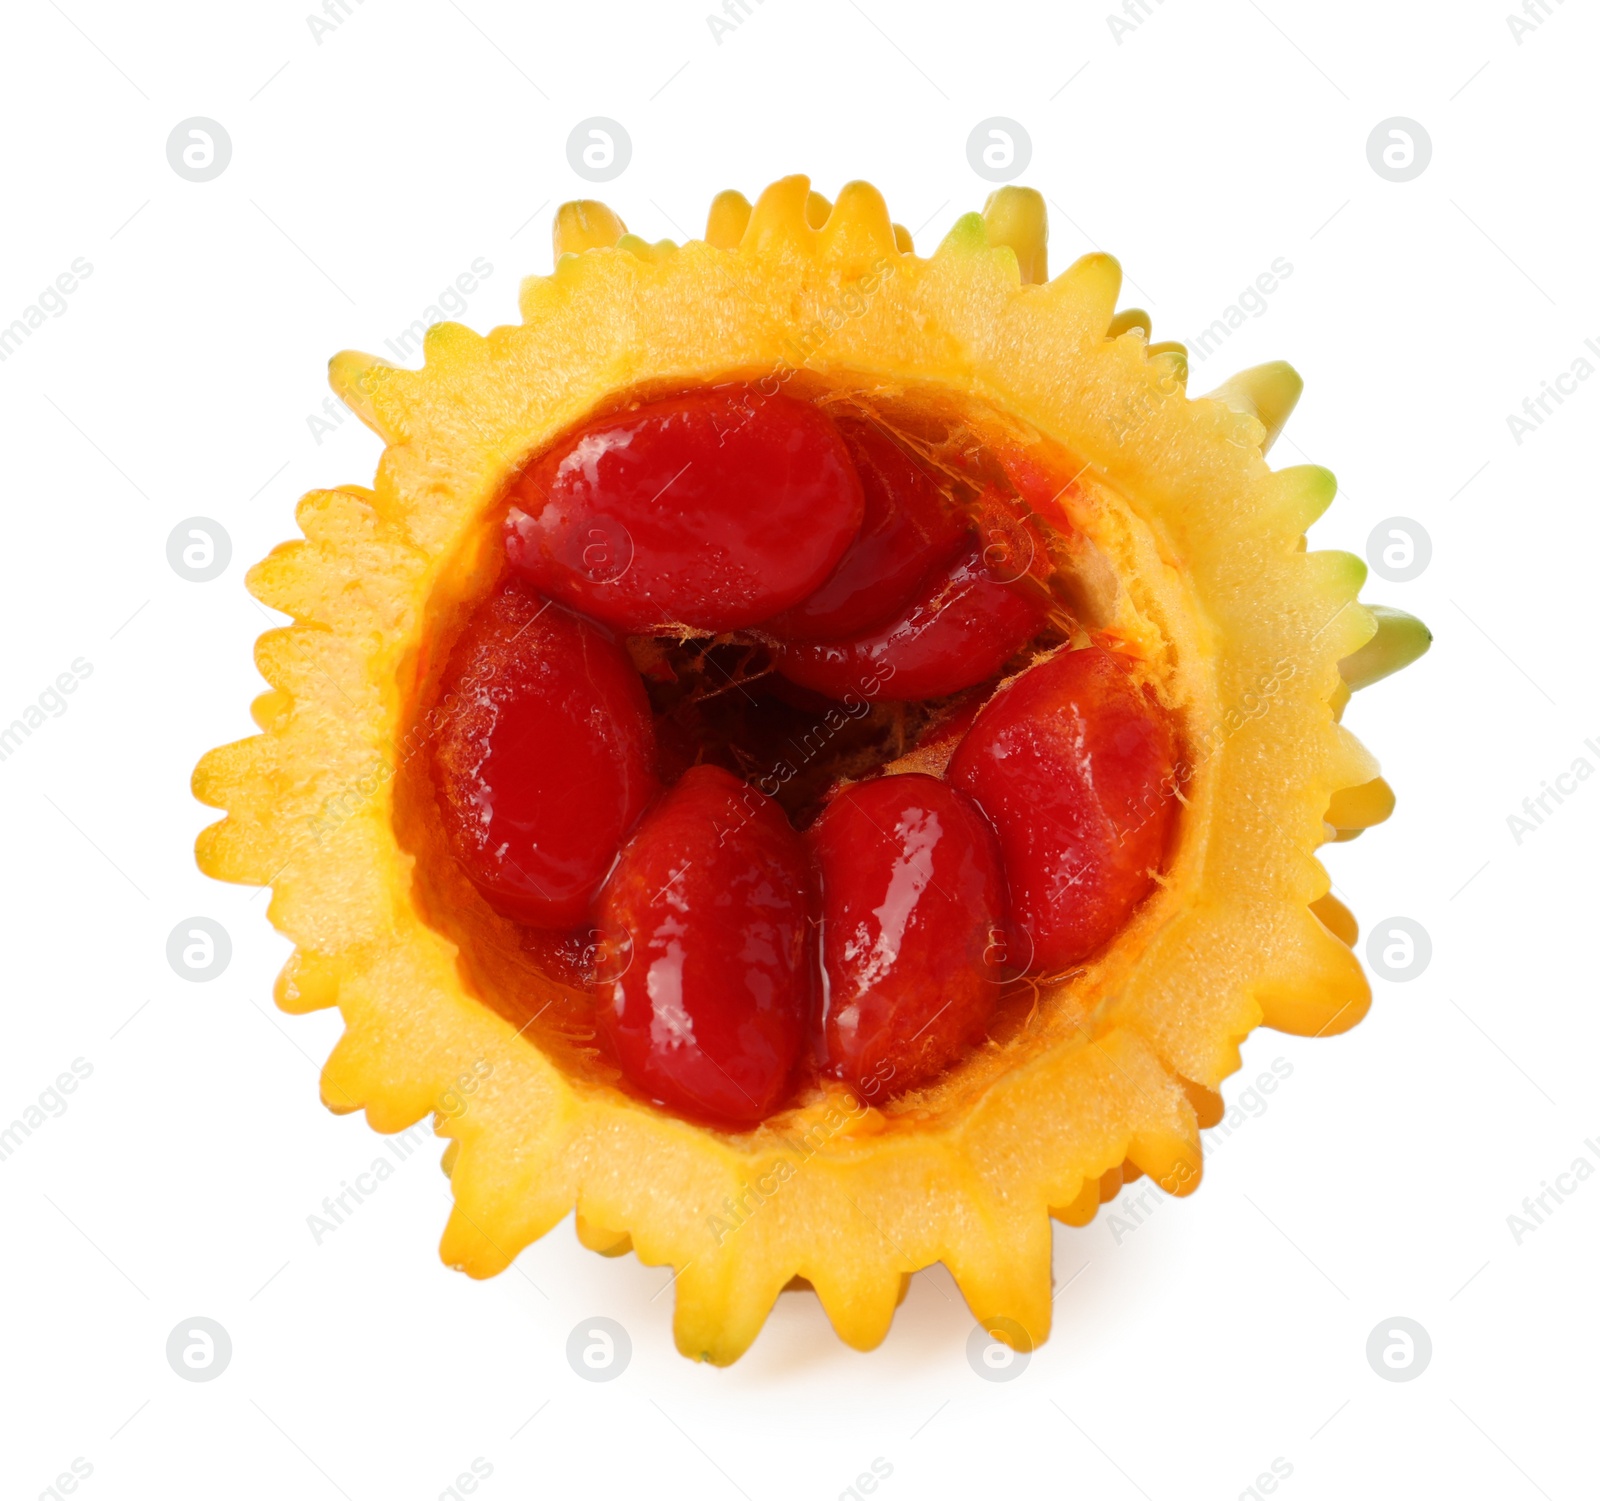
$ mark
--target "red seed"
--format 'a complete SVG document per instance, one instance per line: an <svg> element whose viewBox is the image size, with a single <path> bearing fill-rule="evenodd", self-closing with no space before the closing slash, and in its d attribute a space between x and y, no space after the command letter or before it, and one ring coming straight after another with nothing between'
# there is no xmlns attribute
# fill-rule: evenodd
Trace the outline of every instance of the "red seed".
<svg viewBox="0 0 1600 1501"><path fill-rule="evenodd" d="M849 1083L868 1104L928 1081L980 1039L997 999L1005 894L997 838L970 798L933 777L906 773L854 784L833 799L807 837L820 886L823 993L818 1025L826 1072Z"/></svg>
<svg viewBox="0 0 1600 1501"><path fill-rule="evenodd" d="M781 1104L799 1050L812 989L812 964L807 951L810 872L803 847L778 805L722 768L703 764L690 770L646 818L619 858L596 907L596 923L628 957L623 973L600 987L597 1020L627 1079L651 1098L685 1114L735 1126L754 1125Z"/></svg>
<svg viewBox="0 0 1600 1501"><path fill-rule="evenodd" d="M829 577L804 601L763 624L764 632L787 641L819 641L849 637L900 614L932 570L945 567L961 549L971 528L946 502L933 478L876 425L855 418L837 422L864 487L865 507L860 530Z"/></svg>
<svg viewBox="0 0 1600 1501"><path fill-rule="evenodd" d="M814 643L779 644L774 657L779 672L790 680L838 699L850 694L885 701L908 701L949 695L995 675L1042 626L1050 608L1042 591L1030 592L1032 581L998 582L984 563L982 540L973 542L950 568L934 576L915 601L891 623L849 640Z"/></svg>
<svg viewBox="0 0 1600 1501"><path fill-rule="evenodd" d="M1113 937L1154 883L1151 872L1159 868L1176 807L1171 780L1174 746L1170 728L1114 655L1096 647L1059 654L1018 677L989 702L951 760L947 778L973 797L998 832L1010 897L1009 962L1019 968L1054 973L1086 957Z"/></svg>
<svg viewBox="0 0 1600 1501"><path fill-rule="evenodd" d="M503 915L545 928L580 923L618 848L655 791L653 726L641 682L626 654L601 629L542 599L527 585L511 579L496 589L471 617L446 666L439 705L444 720L434 752L433 771L440 812L452 853L492 906Z"/></svg>
<svg viewBox="0 0 1600 1501"><path fill-rule="evenodd" d="M613 626L637 632L677 624L713 632L753 625L798 603L822 585L858 531L863 513L863 491L842 439L828 415L809 403L743 386L702 390L649 403L584 426L530 466L515 486L505 534L507 559L547 593Z"/></svg>

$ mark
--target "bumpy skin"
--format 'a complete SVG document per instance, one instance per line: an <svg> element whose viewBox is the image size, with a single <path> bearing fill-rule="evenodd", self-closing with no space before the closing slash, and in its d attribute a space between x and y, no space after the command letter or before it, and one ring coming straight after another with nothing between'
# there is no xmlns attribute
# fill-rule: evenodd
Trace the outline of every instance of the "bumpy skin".
<svg viewBox="0 0 1600 1501"><path fill-rule="evenodd" d="M935 1077L981 1037L1000 993L1007 893L995 834L971 800L947 783L921 773L885 776L849 787L831 801L807 839L817 877L822 969L817 1039L824 1066L870 1103L918 1086Z"/></svg>
<svg viewBox="0 0 1600 1501"><path fill-rule="evenodd" d="M623 650L600 629L541 598L528 586L507 580L475 613L455 648L443 682L432 771L453 854L498 912L539 927L569 927L582 921L623 840L656 792L655 746L649 706L637 673Z"/></svg>
<svg viewBox="0 0 1600 1501"><path fill-rule="evenodd" d="M453 323L432 328L418 372L355 354L334 359L334 388L388 444L374 486L312 492L298 511L305 539L281 547L249 574L253 593L294 622L262 636L255 657L270 686L253 707L262 734L208 753L194 776L198 798L228 814L199 837L200 865L217 878L273 886L270 918L297 946L276 993L287 1010L338 1006L346 1028L323 1073L324 1100L395 1132L436 1111L451 1145L452 1213L441 1252L448 1263L487 1277L574 1211L585 1242L675 1269L675 1337L687 1355L728 1363L749 1346L782 1287L804 1274L843 1339L862 1348L884 1338L906 1274L942 1260L979 1317L1018 1343L1044 1339L1052 1318L1051 1216L1082 1224L1125 1160L1179 1194L1200 1180L1197 1101L1209 1112L1256 1024L1327 1036L1360 1020L1369 994L1354 954L1311 905L1348 933L1316 857L1333 793L1373 781L1377 765L1330 713L1341 661L1375 634L1354 556L1303 550L1303 534L1336 493L1327 470L1267 467L1262 450L1281 414L1254 371L1208 399L1187 397L1181 352L1150 348L1141 329L1111 330L1121 274L1109 256L1089 255L1046 283L1041 215L1010 214L1021 190L1001 189L988 216L967 214L929 257L901 249L879 193L848 184L820 230L807 223L805 178L770 186L752 211L721 199L707 242L583 249L523 285L521 324L482 336ZM420 916L411 858L396 840L393 783L414 724L414 664L432 634L440 597L465 599L475 585L463 566L523 463L615 396L618 381L679 387L754 371L781 389L803 360L834 382L983 394L1023 449L1037 433L1066 453L1078 478L1060 503L1096 548L1095 627L1106 643L1151 663L1147 675L1182 725L1190 769L1183 820L1163 885L1106 954L1070 984L1042 989L1032 1022L1005 1046L981 1050L892 1129L825 1098L738 1136L697 1129L622 1094L572 1077L467 990L454 944ZM781 1186L730 1232L717 1220L758 1181ZM482 1080L465 1108L455 1108L463 1076Z"/></svg>
<svg viewBox="0 0 1600 1501"><path fill-rule="evenodd" d="M629 1076L654 1099L691 1116L735 1127L754 1125L776 1109L797 1057L813 988L806 952L809 875L803 848L779 806L720 767L692 767L652 811L620 855L597 904L598 927L621 953L622 974L600 989L596 1021Z"/></svg>

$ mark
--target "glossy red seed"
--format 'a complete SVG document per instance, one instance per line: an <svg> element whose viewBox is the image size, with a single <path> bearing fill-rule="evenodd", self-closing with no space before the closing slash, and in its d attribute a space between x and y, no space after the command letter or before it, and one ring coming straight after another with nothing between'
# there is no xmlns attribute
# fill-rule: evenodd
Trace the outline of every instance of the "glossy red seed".
<svg viewBox="0 0 1600 1501"><path fill-rule="evenodd" d="M685 1114L734 1126L752 1125L780 1106L802 1042L812 986L808 901L810 872L802 844L777 804L721 768L705 765L691 769L652 811L623 850L596 906L596 923L628 957L621 975L600 987L597 1021L625 1076L647 1096Z"/></svg>
<svg viewBox="0 0 1600 1501"><path fill-rule="evenodd" d="M858 531L863 511L862 488L839 432L825 413L808 403L747 386L703 390L652 402L587 425L531 465L515 485L504 538L509 562L546 592L601 621L635 632L676 623L715 632L751 625L795 605L822 584Z"/></svg>
<svg viewBox="0 0 1600 1501"><path fill-rule="evenodd" d="M1022 674L992 699L958 748L947 771L948 780L972 796L999 834L1010 897L1009 964L1035 971L1056 972L1084 958L1113 937L1154 883L1151 872L1159 868L1175 811L1171 780L1174 741L1166 723L1111 652L1090 648L1060 654Z"/></svg>
<svg viewBox="0 0 1600 1501"><path fill-rule="evenodd" d="M875 424L855 418L837 422L864 487L865 507L860 530L829 577L804 601L763 624L763 631L782 640L817 641L849 637L900 614L930 572L946 566L962 548L971 528L946 502L933 478Z"/></svg>
<svg viewBox="0 0 1600 1501"><path fill-rule="evenodd" d="M581 922L622 841L655 792L653 731L643 687L625 652L602 631L513 580L500 585L472 616L447 663L437 707L433 773L444 830L455 858L499 913L537 926L562 927Z"/></svg>
<svg viewBox="0 0 1600 1501"><path fill-rule="evenodd" d="M974 541L953 565L927 582L916 600L890 623L849 640L814 643L780 643L774 655L778 671L793 682L840 699L851 693L870 700L909 701L948 695L994 676L1043 625L1049 610L1042 593L1026 592L1031 580L1018 584L997 582L984 562L982 541Z"/></svg>
<svg viewBox="0 0 1600 1501"><path fill-rule="evenodd" d="M870 1104L929 1081L980 1038L997 1001L1005 896L998 844L991 828L969 797L931 776L909 774L883 777L851 786L833 799L807 837L820 887L823 989L818 1042L826 1072L849 1083Z"/></svg>

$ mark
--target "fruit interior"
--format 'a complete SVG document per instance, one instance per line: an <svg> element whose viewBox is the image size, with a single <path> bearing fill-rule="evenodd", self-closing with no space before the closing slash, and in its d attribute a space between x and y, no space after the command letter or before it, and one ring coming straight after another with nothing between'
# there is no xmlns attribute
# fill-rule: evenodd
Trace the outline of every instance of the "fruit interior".
<svg viewBox="0 0 1600 1501"><path fill-rule="evenodd" d="M1085 481L1074 456L973 397L928 384L895 385L836 371L825 377L797 374L784 389L839 417L873 422L934 476L951 504L967 511L996 562L1049 602L1040 630L1001 670L980 685L948 697L909 702L840 702L790 682L773 671L771 650L750 631L659 633L621 637L650 697L664 785L697 761L721 765L775 800L797 831L809 829L837 787L889 769L940 775L971 717L1006 679L1049 650L1094 645L1116 651L1169 726L1181 760L1185 693L1163 618L1174 606L1171 589L1144 587L1114 561L1127 555L1130 515L1116 497ZM608 961L606 936L590 925L559 932L527 926L495 912L453 858L429 772L447 661L470 615L507 575L502 530L513 500L509 493L438 574L419 647L399 680L404 698L394 806L396 836L414 860L412 879L419 912L458 947L458 966L467 989L580 1084L636 1094L598 1039L594 982ZM986 1036L1003 1045L1024 1029L1083 1024L1074 1000L1076 968L1067 974L1007 973ZM937 1119L977 1086L1005 1048L978 1048L931 1084L876 1103L885 1121ZM821 1077L807 1056L796 1069L791 1096L769 1124L843 1086ZM665 386L622 391L586 422L685 388Z"/></svg>

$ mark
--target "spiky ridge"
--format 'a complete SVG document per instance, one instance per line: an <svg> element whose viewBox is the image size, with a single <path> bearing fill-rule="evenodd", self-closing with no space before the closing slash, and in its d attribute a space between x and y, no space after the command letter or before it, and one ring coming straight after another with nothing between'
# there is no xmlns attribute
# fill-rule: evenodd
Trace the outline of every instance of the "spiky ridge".
<svg viewBox="0 0 1600 1501"><path fill-rule="evenodd" d="M251 591L295 622L262 635L255 655L271 689L254 704L262 735L211 751L194 774L196 796L228 814L199 837L200 866L218 879L272 885L271 921L298 945L276 991L287 1011L338 1005L347 1028L324 1068L324 1101L394 1132L438 1111L455 1197L441 1255L477 1277L495 1273L575 1207L586 1244L676 1269L676 1340L686 1355L727 1363L745 1350L789 1279L809 1278L841 1337L863 1349L883 1339L907 1273L944 1260L979 1319L1031 1344L1051 1320L1050 1215L1083 1224L1133 1165L1176 1194L1199 1183L1200 1135L1245 1035L1260 1022L1304 1034L1342 1030L1365 1013L1369 992L1349 946L1355 933L1315 856L1335 794L1374 782L1376 765L1330 713L1341 661L1374 635L1374 618L1354 601L1366 571L1354 556L1303 551L1302 534L1334 493L1326 470L1268 470L1262 451L1299 391L1287 366L1251 371L1213 398L1189 400L1181 348L1147 345L1148 319L1114 313L1121 272L1110 257L1092 254L1046 283L1042 204L1012 189L959 221L931 258L916 257L872 186L849 184L831 209L797 177L773 184L752 210L733 194L716 201L706 242L644 244L597 204L562 214L555 274L524 282L521 324L481 336L453 323L431 328L417 373L347 353L331 363L334 388L387 442L374 487L311 492L299 506L305 541L282 545L250 573ZM1180 847L1160 890L1106 957L1042 997L1036 1021L915 1110L851 1117L832 1098L737 1137L700 1129L564 1070L464 987L452 942L421 920L391 814L412 683L438 599L458 594L485 517L522 461L619 389L788 370L800 363L859 382L935 382L1040 432L1083 463L1084 524L1115 563L1169 702L1186 720L1193 764Z"/></svg>

